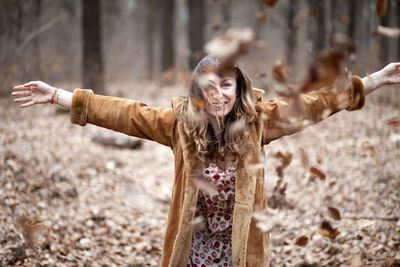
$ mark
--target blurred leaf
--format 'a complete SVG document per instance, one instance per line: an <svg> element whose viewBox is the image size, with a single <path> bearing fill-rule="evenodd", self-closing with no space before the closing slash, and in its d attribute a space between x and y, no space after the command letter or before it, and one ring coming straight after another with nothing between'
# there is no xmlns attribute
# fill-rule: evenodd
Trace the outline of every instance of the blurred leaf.
<svg viewBox="0 0 400 267"><path fill-rule="evenodd" d="M400 125L400 117L392 117L394 118L389 118L391 119L386 120L386 124L390 126L397 127L399 127Z"/></svg>
<svg viewBox="0 0 400 267"><path fill-rule="evenodd" d="M376 5L376 7L377 15L381 17L385 16L386 14L388 2L388 0L377 0Z"/></svg>
<svg viewBox="0 0 400 267"><path fill-rule="evenodd" d="M320 228L321 230L321 234L331 239L335 239L340 233L337 229L333 228L328 221L323 221Z"/></svg>
<svg viewBox="0 0 400 267"><path fill-rule="evenodd" d="M310 172L315 175L321 180L325 180L326 179L326 175L320 170L316 167L312 166L310 169Z"/></svg>
<svg viewBox="0 0 400 267"><path fill-rule="evenodd" d="M309 160L308 155L304 148L300 147L299 150L300 157L302 165L306 171L309 167Z"/></svg>
<svg viewBox="0 0 400 267"><path fill-rule="evenodd" d="M263 0L264 5L269 6L267 7L272 7L276 4L277 0Z"/></svg>
<svg viewBox="0 0 400 267"><path fill-rule="evenodd" d="M300 236L296 241L295 244L299 246L305 246L308 242L308 237L307 237L303 235L304 236Z"/></svg>
<svg viewBox="0 0 400 267"><path fill-rule="evenodd" d="M285 59L281 60L277 60L275 64L272 71L273 73L273 78L277 81L281 83L287 83L287 74L286 72L287 64Z"/></svg>
<svg viewBox="0 0 400 267"><path fill-rule="evenodd" d="M255 13L255 18L257 19L258 23L263 24L267 23L266 22L266 19L267 17L265 12L263 11L259 11Z"/></svg>
<svg viewBox="0 0 400 267"><path fill-rule="evenodd" d="M331 217L335 220L341 220L341 216L339 210L333 207L328 207L328 210Z"/></svg>
<svg viewBox="0 0 400 267"><path fill-rule="evenodd" d="M283 153L280 151L278 151L274 156L280 160L282 169L284 169L291 163L293 154L289 152Z"/></svg>

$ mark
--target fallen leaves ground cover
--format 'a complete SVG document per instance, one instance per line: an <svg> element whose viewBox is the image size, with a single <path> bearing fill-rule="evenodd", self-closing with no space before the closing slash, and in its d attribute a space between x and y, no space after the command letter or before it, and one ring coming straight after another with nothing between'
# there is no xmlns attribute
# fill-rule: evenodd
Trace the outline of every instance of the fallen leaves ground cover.
<svg viewBox="0 0 400 267"><path fill-rule="evenodd" d="M129 150L103 146L91 141L91 133L97 129L93 126L82 127L70 124L68 114L57 114L54 106L48 105L21 110L12 102L12 98L0 99L0 265L8 266L158 266L161 252L173 177L173 155L169 148L147 140L139 150ZM260 228L270 230L271 242L270 252L271 266L396 266L400 261L400 127L386 122L400 117L399 110L390 105L381 105L368 99L366 107L360 111L339 113L292 136L285 137L266 146L265 159L265 174L267 194L272 197L278 178L286 186L285 195L277 209L269 209L256 215ZM121 85L111 88L109 94L126 96L144 101L153 106L169 106L170 97L185 94L182 87L159 88L155 85L136 83L132 86ZM282 159L275 155L292 155L289 163L279 175L276 170Z"/></svg>

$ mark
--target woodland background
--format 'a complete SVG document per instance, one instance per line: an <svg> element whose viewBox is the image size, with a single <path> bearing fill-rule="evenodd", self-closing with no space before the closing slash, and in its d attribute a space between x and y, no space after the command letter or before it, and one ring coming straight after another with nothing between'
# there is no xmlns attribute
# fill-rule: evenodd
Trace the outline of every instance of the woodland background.
<svg viewBox="0 0 400 267"><path fill-rule="evenodd" d="M277 61L287 61L287 83L302 83L320 51L340 47L346 56L339 68L345 77L354 74L364 76L400 58L400 1L352 0L263 0L117 0L113 1L99 0L0 0L0 265L8 266L158 266L160 256L173 176L173 159L170 149L145 140L138 149L123 149L95 143L99 130L92 126L80 127L69 123L68 114L49 105L20 110L10 96L13 86L31 80L40 80L71 91L75 88L92 88L95 92L141 100L153 106L169 106L171 96L185 95L193 66L204 56L203 48L206 43L225 34L229 28L250 28L258 37L248 54L239 57L239 63L251 77L254 86L267 90L264 100L279 95L279 85L273 71ZM271 266L398 266L400 262L400 131L400 91L398 86L388 86L368 96L366 108L355 112L342 112L295 135L282 138L266 147L264 167L270 209L255 215L261 229L271 233ZM378 29L378 25L388 27L390 31ZM287 190L278 190L287 183Z"/></svg>

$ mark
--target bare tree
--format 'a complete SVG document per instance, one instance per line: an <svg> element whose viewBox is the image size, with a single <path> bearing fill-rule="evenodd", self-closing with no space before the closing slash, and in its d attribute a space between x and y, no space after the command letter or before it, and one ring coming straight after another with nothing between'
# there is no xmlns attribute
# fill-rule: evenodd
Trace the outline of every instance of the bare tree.
<svg viewBox="0 0 400 267"><path fill-rule="evenodd" d="M101 12L100 14L101 6L101 0L83 0L82 32L83 36L83 58L82 62L83 72L83 86L86 88L93 88L98 94L104 93L103 60L102 54L101 23Z"/></svg>
<svg viewBox="0 0 400 267"><path fill-rule="evenodd" d="M161 3L161 71L165 71L174 67L175 66L174 35L174 24L175 4L175 0L162 0Z"/></svg>
<svg viewBox="0 0 400 267"><path fill-rule="evenodd" d="M189 46L190 50L189 65L191 69L194 69L199 60L204 56L203 50L204 42L204 38L205 10L204 0L188 0L189 18Z"/></svg>

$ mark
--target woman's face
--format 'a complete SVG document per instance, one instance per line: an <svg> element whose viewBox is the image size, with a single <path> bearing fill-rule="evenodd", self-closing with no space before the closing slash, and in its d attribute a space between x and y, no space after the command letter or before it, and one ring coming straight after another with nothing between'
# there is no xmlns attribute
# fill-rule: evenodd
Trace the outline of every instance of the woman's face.
<svg viewBox="0 0 400 267"><path fill-rule="evenodd" d="M221 77L214 73L209 73L204 75L205 81L207 85L202 90L202 96L205 104L204 109L211 115L217 117L222 118L228 114L232 109L235 103L236 99L236 92L237 88L236 77L233 72L225 75Z"/></svg>

